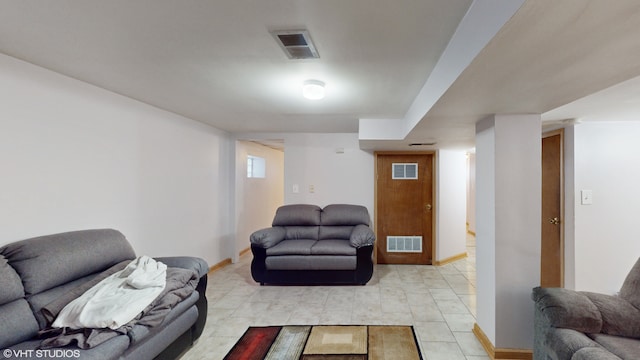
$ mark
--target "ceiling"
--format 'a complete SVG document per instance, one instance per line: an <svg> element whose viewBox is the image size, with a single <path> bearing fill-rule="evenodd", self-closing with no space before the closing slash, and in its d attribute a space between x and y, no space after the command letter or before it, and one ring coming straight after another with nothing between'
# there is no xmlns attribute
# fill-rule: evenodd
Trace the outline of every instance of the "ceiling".
<svg viewBox="0 0 640 360"><path fill-rule="evenodd" d="M53 2L18 0L0 3L0 52L233 133L332 132L359 132L359 119L394 119L401 123L435 71L473 0L211 0L135 0L60 0ZM640 32L640 3L636 0L567 0L528 0L450 83L403 138L371 141L367 148L405 148L411 142L437 142L439 147L473 147L474 122L492 113L541 113L545 121L553 122L569 118L614 120L614 109L628 115L640 112L640 79ZM290 61L269 31L307 28L321 58ZM305 79L320 79L327 84L327 97L315 102L302 98L300 86ZM497 5L506 0L475 0Z"/></svg>
<svg viewBox="0 0 640 360"><path fill-rule="evenodd" d="M569 118L584 121L601 120L606 121L619 120L623 114L628 121L630 114L637 114L634 120L640 120L640 98L632 96L640 93L640 2L634 0L610 1L587 1L527 0L510 20L469 65L428 112L425 117L408 135L407 139L419 139L438 134L448 146L471 143L475 128L468 126L491 114L502 113L540 113L544 122L555 123ZM624 86L613 86L624 81Z"/></svg>

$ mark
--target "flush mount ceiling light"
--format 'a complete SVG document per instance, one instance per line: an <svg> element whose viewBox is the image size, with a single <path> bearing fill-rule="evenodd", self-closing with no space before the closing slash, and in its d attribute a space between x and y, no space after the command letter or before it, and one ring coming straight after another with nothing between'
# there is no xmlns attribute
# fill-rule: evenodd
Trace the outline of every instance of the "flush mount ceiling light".
<svg viewBox="0 0 640 360"><path fill-rule="evenodd" d="M303 82L303 96L308 99L313 100L319 100L325 98L325 83L321 81L317 80L307 80Z"/></svg>

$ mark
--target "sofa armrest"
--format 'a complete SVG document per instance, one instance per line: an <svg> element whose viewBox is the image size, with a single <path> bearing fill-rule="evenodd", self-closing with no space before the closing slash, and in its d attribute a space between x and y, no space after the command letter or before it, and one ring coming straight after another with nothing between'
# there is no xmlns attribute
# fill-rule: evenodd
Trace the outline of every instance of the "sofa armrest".
<svg viewBox="0 0 640 360"><path fill-rule="evenodd" d="M161 262L170 267L174 267L194 270L198 274L199 280L195 290L198 292L198 299L195 305L198 310L198 317L195 323L191 328L191 341L194 341L200 337L204 329L207 320L208 308L208 301L206 295L208 280L209 265L205 260L197 257L181 256L176 256L172 257L157 257L156 260Z"/></svg>
<svg viewBox="0 0 640 360"><path fill-rule="evenodd" d="M581 293L572 290L561 288L547 288L535 287L533 291L532 297L535 302L535 307L551 326L558 328L565 328L587 333L601 333L603 322L599 309L588 297Z"/></svg>
<svg viewBox="0 0 640 360"><path fill-rule="evenodd" d="M251 234L250 239L250 243L254 246L262 248L269 248L274 246L284 239L286 234L286 230L282 227L272 227L259 230Z"/></svg>
<svg viewBox="0 0 640 360"><path fill-rule="evenodd" d="M177 256L173 257L157 257L153 259L163 263L169 267L172 267L188 269L196 271L196 272L200 278L208 273L209 269L208 263L203 259L197 257L183 256Z"/></svg>
<svg viewBox="0 0 640 360"><path fill-rule="evenodd" d="M355 226L351 234L350 239L350 244L355 247L359 248L364 246L373 245L375 241L375 235L372 229L366 225L360 224Z"/></svg>

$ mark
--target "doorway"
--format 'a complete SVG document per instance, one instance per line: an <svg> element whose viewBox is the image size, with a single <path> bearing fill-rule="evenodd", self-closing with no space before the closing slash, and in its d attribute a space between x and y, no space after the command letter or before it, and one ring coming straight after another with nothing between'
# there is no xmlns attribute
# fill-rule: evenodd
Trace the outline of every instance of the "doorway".
<svg viewBox="0 0 640 360"><path fill-rule="evenodd" d="M376 250L377 262L381 264L432 264L433 255L434 173L434 152L376 152L376 191L375 219L377 240Z"/></svg>
<svg viewBox="0 0 640 360"><path fill-rule="evenodd" d="M240 256L250 250L250 236L253 231L270 226L277 208L284 204L284 142L279 142L275 140L237 140L235 146L235 176L234 181L235 223L234 227L236 235L233 261L237 262Z"/></svg>
<svg viewBox="0 0 640 360"><path fill-rule="evenodd" d="M564 133L562 129L544 133L542 139L542 201L541 224L541 257L540 286L545 287L564 287L564 244L563 201L564 197L563 152Z"/></svg>

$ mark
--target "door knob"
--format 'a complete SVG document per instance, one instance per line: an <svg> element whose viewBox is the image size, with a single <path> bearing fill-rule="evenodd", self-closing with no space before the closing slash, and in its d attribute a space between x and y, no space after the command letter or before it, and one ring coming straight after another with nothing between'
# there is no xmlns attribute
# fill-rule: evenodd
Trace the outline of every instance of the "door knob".
<svg viewBox="0 0 640 360"><path fill-rule="evenodd" d="M558 217L553 217L555 218L550 218L548 219L549 223L556 225L557 225L561 222L560 221Z"/></svg>
<svg viewBox="0 0 640 360"><path fill-rule="evenodd" d="M426 204L425 207L427 211L431 211L432 207L432 205L430 204Z"/></svg>

